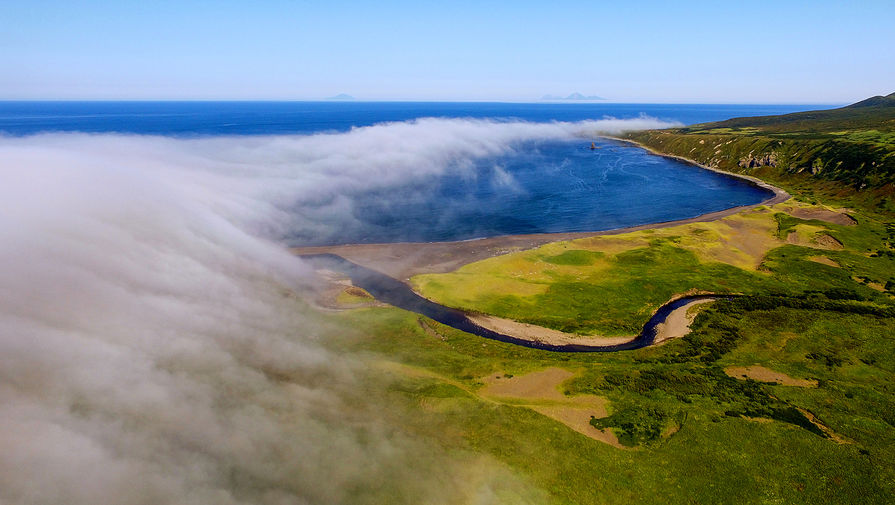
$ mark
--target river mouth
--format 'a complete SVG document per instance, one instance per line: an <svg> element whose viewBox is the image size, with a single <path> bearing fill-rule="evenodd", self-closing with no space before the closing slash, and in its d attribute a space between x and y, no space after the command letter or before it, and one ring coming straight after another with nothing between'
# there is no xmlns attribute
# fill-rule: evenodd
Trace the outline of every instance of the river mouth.
<svg viewBox="0 0 895 505"><path fill-rule="evenodd" d="M417 294L405 283L375 270L359 265L334 254L313 254L300 256L315 268L336 271L348 276L354 285L364 289L378 300L408 311L416 313L456 329L488 339L535 349L556 352L613 352L637 349L653 345L656 340L658 326L663 323L673 311L696 301L719 299L718 295L696 295L680 297L662 305L646 323L640 333L627 342L609 345L570 344L554 344L507 335L476 324L465 312L436 303Z"/></svg>

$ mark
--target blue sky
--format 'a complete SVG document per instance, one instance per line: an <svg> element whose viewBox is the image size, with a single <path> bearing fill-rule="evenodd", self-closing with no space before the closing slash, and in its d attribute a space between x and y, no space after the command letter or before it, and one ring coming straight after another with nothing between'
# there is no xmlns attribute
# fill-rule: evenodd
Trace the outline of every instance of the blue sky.
<svg viewBox="0 0 895 505"><path fill-rule="evenodd" d="M545 94L564 95L575 92L626 102L733 102L844 103L895 91L895 1L662 2L472 1L343 2L271 1L77 1L5 0L0 6L0 99L318 99L341 93L372 100L536 100Z"/></svg>

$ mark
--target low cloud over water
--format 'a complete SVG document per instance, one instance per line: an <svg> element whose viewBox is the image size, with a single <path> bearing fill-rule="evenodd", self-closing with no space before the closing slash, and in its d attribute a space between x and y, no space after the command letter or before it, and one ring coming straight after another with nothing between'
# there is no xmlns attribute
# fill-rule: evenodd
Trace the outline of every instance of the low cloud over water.
<svg viewBox="0 0 895 505"><path fill-rule="evenodd" d="M462 176L475 158L499 154L517 142L668 126L653 119L575 123L502 123L474 120L425 120L360 128L347 133L304 136L173 138L109 135L59 134L0 138L0 485L0 503L124 504L334 503L358 500L357 489L379 489L385 481L404 482L393 493L405 501L449 502L464 496L482 496L487 504L493 482L482 478L471 488L458 487L459 466L437 464L444 456L435 448L394 431L376 405L363 402L362 358L333 354L321 341L330 333L299 299L308 284L309 272L278 243L291 233L327 234L352 222L353 194L401 185L453 171Z"/></svg>

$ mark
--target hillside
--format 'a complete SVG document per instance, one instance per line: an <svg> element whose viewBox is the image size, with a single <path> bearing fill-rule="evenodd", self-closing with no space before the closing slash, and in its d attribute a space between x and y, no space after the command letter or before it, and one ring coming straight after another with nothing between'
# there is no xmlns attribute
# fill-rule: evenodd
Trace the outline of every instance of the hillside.
<svg viewBox="0 0 895 505"><path fill-rule="evenodd" d="M801 195L821 194L882 212L892 212L894 203L892 197L895 192L895 93L885 96L877 96L837 109L804 112L775 116L739 118L675 129L645 131L628 133L625 137L660 152L688 158L710 167L733 172L751 174L781 185Z"/></svg>
<svg viewBox="0 0 895 505"><path fill-rule="evenodd" d="M745 133L754 133L759 132L772 135L796 135L804 137L821 138L827 136L839 137L847 130L873 130L890 133L895 131L895 92L886 96L875 96L845 107L829 110L809 111L776 116L768 116L737 118L698 125L681 130L688 131L716 130L729 128L734 131L741 130Z"/></svg>

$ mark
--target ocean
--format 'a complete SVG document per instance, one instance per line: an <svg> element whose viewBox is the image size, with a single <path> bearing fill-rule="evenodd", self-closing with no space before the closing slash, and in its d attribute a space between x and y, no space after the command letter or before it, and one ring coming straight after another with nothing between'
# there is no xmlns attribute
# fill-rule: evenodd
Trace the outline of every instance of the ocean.
<svg viewBox="0 0 895 505"><path fill-rule="evenodd" d="M45 134L67 137L82 135L150 144L157 138L176 143L178 152L200 149L200 156L252 167L253 176L278 179L275 208L291 217L275 229L263 232L290 245L462 240L497 235L552 232L597 231L674 220L762 201L768 192L741 181L595 135L596 130L698 123L742 116L770 115L825 107L807 105L710 105L561 103L238 102L0 102L0 135L8 141Z"/></svg>
<svg viewBox="0 0 895 505"><path fill-rule="evenodd" d="M424 117L517 120L536 122L562 121L571 122L608 117L623 119L645 115L665 121L692 124L748 116L773 115L832 107L828 105L661 104L573 103L375 102L228 102L189 101L153 102L0 101L0 133L10 135L25 135L51 131L55 132L124 133L175 136L304 134L324 132L344 132L352 128L391 122L407 121Z"/></svg>

